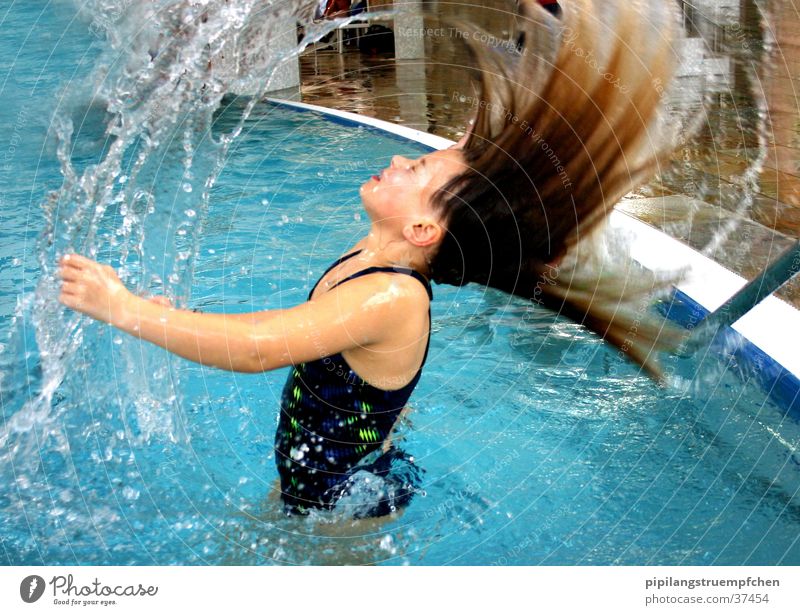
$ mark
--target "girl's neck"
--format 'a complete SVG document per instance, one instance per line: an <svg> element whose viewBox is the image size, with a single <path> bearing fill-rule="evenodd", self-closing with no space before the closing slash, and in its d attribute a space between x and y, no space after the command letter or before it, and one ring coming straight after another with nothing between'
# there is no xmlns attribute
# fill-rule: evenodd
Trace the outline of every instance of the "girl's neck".
<svg viewBox="0 0 800 615"><path fill-rule="evenodd" d="M358 243L361 252L356 258L367 266L396 266L407 267L427 276L429 272L427 256L425 249L413 245L403 238L391 237L373 226L367 236Z"/></svg>

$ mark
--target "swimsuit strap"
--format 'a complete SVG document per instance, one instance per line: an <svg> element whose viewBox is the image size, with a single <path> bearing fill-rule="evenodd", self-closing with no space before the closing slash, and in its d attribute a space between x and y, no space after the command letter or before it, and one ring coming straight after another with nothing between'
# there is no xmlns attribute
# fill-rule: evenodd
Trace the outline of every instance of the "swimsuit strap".
<svg viewBox="0 0 800 615"><path fill-rule="evenodd" d="M423 285L428 294L428 299L433 300L433 292L430 284L425 276L409 267L368 267L348 276L344 280L340 280L329 289L332 290L341 284L371 273L401 273L409 275Z"/></svg>
<svg viewBox="0 0 800 615"><path fill-rule="evenodd" d="M410 275L419 281L425 288L430 300L433 299L432 289L428 280L421 274L411 268L398 266L372 266L356 272L334 284L329 290L330 290L343 283L361 276L377 272L401 273L402 274ZM331 270L343 262L356 255L362 252L362 250L357 250L335 260L324 272L317 281L309 294L309 300L319 283Z"/></svg>
<svg viewBox="0 0 800 615"><path fill-rule="evenodd" d="M325 271L318 279L308 296L310 301L312 295L322 278L335 267L341 263L358 254L363 250L359 249L349 254L343 256L334 261Z"/></svg>
<svg viewBox="0 0 800 615"><path fill-rule="evenodd" d="M425 288L430 300L433 299L432 289L427 279L421 274L411 268L396 266L371 266L354 273L331 286L330 290L343 283L362 276L378 272L399 273L412 276L420 282Z"/></svg>

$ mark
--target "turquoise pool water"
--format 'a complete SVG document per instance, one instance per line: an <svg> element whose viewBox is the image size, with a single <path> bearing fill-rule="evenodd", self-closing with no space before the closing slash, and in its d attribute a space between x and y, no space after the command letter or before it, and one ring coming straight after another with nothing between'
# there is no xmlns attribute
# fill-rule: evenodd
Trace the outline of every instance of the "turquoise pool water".
<svg viewBox="0 0 800 615"><path fill-rule="evenodd" d="M799 426L769 401L766 392L734 375L733 359L676 364L689 383L685 392L661 390L582 328L537 307L479 287L434 287L432 349L407 422L400 430L403 447L425 471L423 491L399 517L367 525L325 514L305 519L284 518L275 500L276 475L272 446L284 371L257 375L231 374L191 364L86 320L52 320L33 297L42 267L59 247L86 238L85 230L55 224L52 245L38 240L46 223L46 194L62 185L54 137L46 135L54 108L76 119L72 160L79 170L97 162L109 148L102 105L60 95L68 81L90 79L102 49L70 11L59 5L52 9L19 8L3 17L4 46L23 49L18 55L0 53L4 95L2 155L19 133L2 173L0 220L0 399L3 405L0 438L0 560L5 564L263 564L302 563L477 564L800 564ZM199 191L186 192L180 157L165 156L152 174L153 211L122 201L110 204L93 228L99 258L126 268L129 283L143 292L163 292L206 311L248 311L283 307L301 302L326 265L355 242L367 229L358 198L358 184L396 155L419 156L425 148L369 129L335 123L315 114L263 104L256 106L230 150L205 208L193 206ZM227 97L211 132L217 138L235 128L245 103ZM41 356L56 331L59 322L75 341L60 357ZM47 386L55 387L47 405L33 403ZM63 368L63 377L53 379L54 365Z"/></svg>

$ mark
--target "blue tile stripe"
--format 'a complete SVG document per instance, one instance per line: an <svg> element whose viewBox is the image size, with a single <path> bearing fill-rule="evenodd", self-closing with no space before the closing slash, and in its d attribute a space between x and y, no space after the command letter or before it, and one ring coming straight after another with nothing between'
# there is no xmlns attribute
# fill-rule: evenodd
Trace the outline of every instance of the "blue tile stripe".
<svg viewBox="0 0 800 615"><path fill-rule="evenodd" d="M732 370L745 382L755 381L781 409L796 420L800 420L800 379L782 366L773 358L732 328L724 327L715 337L710 346L710 351L725 360L728 368ZM710 312L685 293L676 289L671 302L663 305L661 311L670 320L685 328L696 327Z"/></svg>

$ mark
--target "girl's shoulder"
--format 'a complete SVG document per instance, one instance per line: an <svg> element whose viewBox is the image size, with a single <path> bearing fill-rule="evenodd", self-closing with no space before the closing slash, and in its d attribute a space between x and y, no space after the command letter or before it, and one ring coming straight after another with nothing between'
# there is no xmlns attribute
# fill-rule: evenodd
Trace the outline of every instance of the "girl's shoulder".
<svg viewBox="0 0 800 615"><path fill-rule="evenodd" d="M356 286L362 289L368 289L372 294L368 302L370 307L374 306L381 301L390 301L409 306L409 302L427 304L432 295L429 283L425 277L417 272L403 267L387 268L372 267L361 271L336 288L344 290L349 284L351 289L355 290Z"/></svg>

